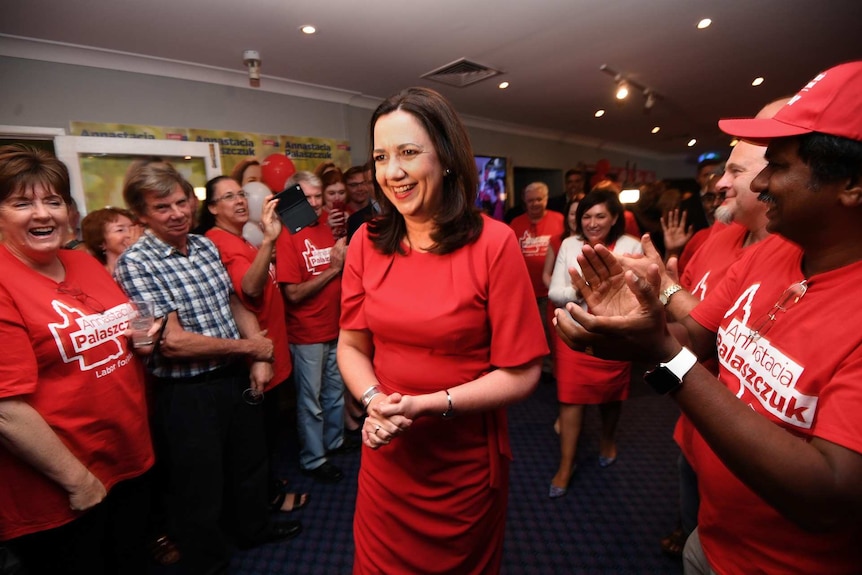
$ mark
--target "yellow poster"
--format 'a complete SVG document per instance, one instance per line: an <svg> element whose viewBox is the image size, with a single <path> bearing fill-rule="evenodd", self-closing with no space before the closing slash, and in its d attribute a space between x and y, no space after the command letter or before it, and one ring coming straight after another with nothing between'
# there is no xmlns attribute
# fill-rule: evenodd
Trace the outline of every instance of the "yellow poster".
<svg viewBox="0 0 862 575"><path fill-rule="evenodd" d="M344 171L351 167L350 146L349 141L321 138L282 135L281 139L283 153L290 158L298 170L313 171L321 163L331 161Z"/></svg>
<svg viewBox="0 0 862 575"><path fill-rule="evenodd" d="M184 128L177 128L124 124L114 124L83 122L72 121L70 125L70 135L81 136L150 139L165 139L179 141L188 141L188 130Z"/></svg>
<svg viewBox="0 0 862 575"><path fill-rule="evenodd" d="M313 137L274 135L218 130L72 121L70 125L70 134L78 136L147 139L203 142L219 144L223 174L228 175L238 163L250 157L262 161L272 154L285 154L292 160L297 170L313 171L320 163L331 161L344 171L351 166L349 141ZM123 206L122 187L125 174L134 157L114 156L82 157L80 161L87 209L91 211L108 205ZM188 161L181 158L168 158L194 187L202 187L206 182L205 168L201 160Z"/></svg>
<svg viewBox="0 0 862 575"><path fill-rule="evenodd" d="M220 147L222 170L225 175L229 175L236 165L247 158L255 158L260 161L273 153L278 153L280 148L278 136L252 133L195 129L188 129L189 141L212 143L218 143Z"/></svg>

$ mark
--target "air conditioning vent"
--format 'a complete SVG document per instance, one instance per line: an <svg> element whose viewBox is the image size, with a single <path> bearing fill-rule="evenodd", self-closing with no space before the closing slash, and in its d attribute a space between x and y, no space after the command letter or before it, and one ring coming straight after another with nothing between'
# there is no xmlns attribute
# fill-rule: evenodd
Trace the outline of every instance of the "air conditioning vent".
<svg viewBox="0 0 862 575"><path fill-rule="evenodd" d="M470 61L464 58L462 58L437 69L422 75L421 77L457 87L464 87L494 76L501 74L503 72Z"/></svg>

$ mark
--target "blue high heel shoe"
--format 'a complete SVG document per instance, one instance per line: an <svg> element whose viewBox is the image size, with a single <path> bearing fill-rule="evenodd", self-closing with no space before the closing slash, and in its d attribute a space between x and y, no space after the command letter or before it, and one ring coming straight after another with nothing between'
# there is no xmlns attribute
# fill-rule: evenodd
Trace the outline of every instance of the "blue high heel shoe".
<svg viewBox="0 0 862 575"><path fill-rule="evenodd" d="M566 495L568 488L574 476L575 471L577 466L573 465L569 480L566 487L557 487L551 483L549 489L549 493L548 495L550 499L554 499L562 497Z"/></svg>
<svg viewBox="0 0 862 575"><path fill-rule="evenodd" d="M598 463L601 468L606 468L614 464L617 458L615 457L610 457L598 456Z"/></svg>

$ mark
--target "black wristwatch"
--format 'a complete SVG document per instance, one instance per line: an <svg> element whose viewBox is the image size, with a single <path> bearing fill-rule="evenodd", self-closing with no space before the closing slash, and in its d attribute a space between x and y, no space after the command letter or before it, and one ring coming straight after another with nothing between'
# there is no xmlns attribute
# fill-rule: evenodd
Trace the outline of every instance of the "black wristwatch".
<svg viewBox="0 0 862 575"><path fill-rule="evenodd" d="M688 372L697 362L697 356L685 347L682 347L680 351L669 361L665 363L661 363L655 368L646 372L643 377L645 382L651 386L658 393L664 395L676 390L681 387L683 378Z"/></svg>

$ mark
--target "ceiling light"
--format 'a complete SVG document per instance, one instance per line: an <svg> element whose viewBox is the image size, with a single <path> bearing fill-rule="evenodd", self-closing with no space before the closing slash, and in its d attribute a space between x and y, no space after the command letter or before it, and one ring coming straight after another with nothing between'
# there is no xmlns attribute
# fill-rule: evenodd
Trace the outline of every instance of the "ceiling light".
<svg viewBox="0 0 862 575"><path fill-rule="evenodd" d="M730 141L730 147L733 147L739 143L739 139L735 138Z"/></svg>
<svg viewBox="0 0 862 575"><path fill-rule="evenodd" d="M699 29L704 29L710 26L712 22L710 18L704 18L698 22L697 27Z"/></svg>
<svg viewBox="0 0 862 575"><path fill-rule="evenodd" d="M305 34L312 35L310 34L315 34L317 30L316 29L313 25L304 25L299 28L299 30Z"/></svg>
<svg viewBox="0 0 862 575"><path fill-rule="evenodd" d="M687 144L688 147L693 147L697 142L698 141L694 138L691 138Z"/></svg>
<svg viewBox="0 0 862 575"><path fill-rule="evenodd" d="M188 160L187 161L192 159L192 157L187 155L188 156L184 156L184 160Z"/></svg>
<svg viewBox="0 0 862 575"><path fill-rule="evenodd" d="M594 115L596 118L600 118L601 117L605 114L605 110L601 109L600 109L596 111Z"/></svg>
<svg viewBox="0 0 862 575"><path fill-rule="evenodd" d="M498 86L499 89L505 89L509 87L509 82L505 81L503 82L501 82Z"/></svg>
<svg viewBox="0 0 862 575"><path fill-rule="evenodd" d="M657 134L660 130L661 129L660 126L656 126L652 128L651 133L653 134Z"/></svg>
<svg viewBox="0 0 862 575"><path fill-rule="evenodd" d="M618 83L615 96L618 100L622 100L628 97L629 91L627 83L623 79Z"/></svg>
<svg viewBox="0 0 862 575"><path fill-rule="evenodd" d="M762 77L756 77L752 82L752 86L759 86L764 82L764 78Z"/></svg>

